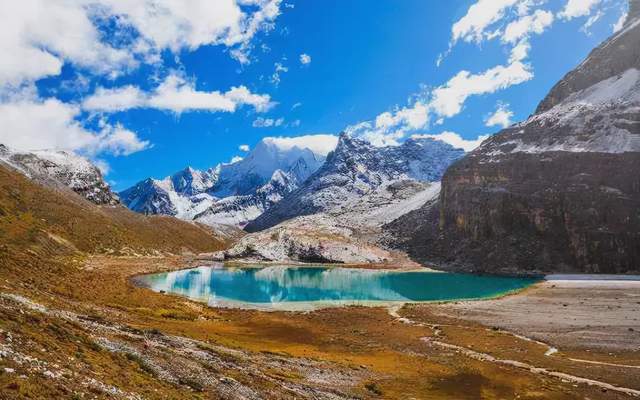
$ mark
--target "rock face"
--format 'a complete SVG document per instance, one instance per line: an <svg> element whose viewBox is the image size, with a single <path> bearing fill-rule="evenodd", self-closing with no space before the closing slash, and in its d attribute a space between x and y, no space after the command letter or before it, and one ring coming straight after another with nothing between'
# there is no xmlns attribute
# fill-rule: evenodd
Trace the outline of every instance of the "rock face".
<svg viewBox="0 0 640 400"><path fill-rule="evenodd" d="M114 205L119 204L118 196L111 191L110 187L105 181L99 169L88 160L71 152L50 150L27 152L20 152L11 150L4 145L0 145L0 161L19 171L30 178L40 183L52 186L63 186L71 189L88 200L99 205Z"/></svg>
<svg viewBox="0 0 640 400"><path fill-rule="evenodd" d="M120 193L123 203L132 210L146 214L161 214L172 215L185 220L193 220L214 226L218 224L242 225L255 218L281 199L286 194L295 189L324 163L328 150L306 148L302 139L298 142L280 138L264 138L245 158L237 162L221 164L206 171L199 171L191 168L187 168L161 180L149 178ZM328 135L305 136L304 141L324 141L329 149L334 148L336 138Z"/></svg>
<svg viewBox="0 0 640 400"><path fill-rule="evenodd" d="M412 256L424 262L435 262L446 268L493 272L538 272L561 271L600 273L640 272L640 0L631 3L629 18L623 29L593 51L585 61L556 85L528 120L504 130L484 142L481 147L453 165L443 177L439 204L415 211L386 226L396 237L396 243L410 252ZM416 227L416 219L423 223Z"/></svg>
<svg viewBox="0 0 640 400"><path fill-rule="evenodd" d="M278 203L247 225L246 231L259 231L276 225L285 220L304 215L333 212L355 202L362 206L362 198L371 197L373 202L375 193L381 188L388 188L392 192L397 188L391 184L404 181L423 182L437 182L450 164L464 154L463 150L454 148L446 143L430 139L409 139L400 146L388 147L376 147L364 141L342 134L335 150L328 157L324 165L297 189L286 196ZM386 197L381 192L377 199ZM371 209L381 206L372 204Z"/></svg>

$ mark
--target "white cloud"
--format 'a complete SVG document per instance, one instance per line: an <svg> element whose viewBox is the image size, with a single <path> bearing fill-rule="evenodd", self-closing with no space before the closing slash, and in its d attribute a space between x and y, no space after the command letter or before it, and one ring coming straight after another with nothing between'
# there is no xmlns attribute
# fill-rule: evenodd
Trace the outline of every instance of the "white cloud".
<svg viewBox="0 0 640 400"><path fill-rule="evenodd" d="M561 18L568 20L575 18L587 16L591 14L593 8L601 2L601 0L568 0L563 10L557 15Z"/></svg>
<svg viewBox="0 0 640 400"><path fill-rule="evenodd" d="M506 10L523 0L479 0L468 9L466 16L464 16L452 26L452 42L454 43L460 40L479 43L492 33L486 31L489 27L504 17Z"/></svg>
<svg viewBox="0 0 640 400"><path fill-rule="evenodd" d="M126 86L112 89L98 88L93 95L83 100L83 108L87 110L109 112L122 111L134 108L154 108L179 113L199 110L213 112L234 112L238 106L247 105L254 107L256 111L261 112L269 110L274 104L268 95L260 95L251 93L246 87L242 86L233 88L224 93L217 91L208 92L195 90L195 82L188 81L177 75L173 74L168 76L157 88L150 93L143 92L140 88L133 86Z"/></svg>
<svg viewBox="0 0 640 400"><path fill-rule="evenodd" d="M377 116L375 122L375 127L378 128L387 130L387 129L399 126L404 126L410 129L418 129L426 126L429 121L429 117L428 106L422 102L418 101L413 106L400 109L393 112L385 112Z"/></svg>
<svg viewBox="0 0 640 400"><path fill-rule="evenodd" d="M233 164L243 160L243 157L239 156L235 155L237 156L232 157L232 158L229 163L229 164Z"/></svg>
<svg viewBox="0 0 640 400"><path fill-rule="evenodd" d="M533 78L533 74L530 70L530 66L519 61L515 61L505 66L500 65L478 74L472 74L466 70L460 72L443 85L436 88L429 93L429 100L419 99L410 106L379 114L374 121L363 122L347 127L346 131L350 134L364 139L377 146L397 145L408 133L428 127L432 116L438 117L435 124L441 124L445 118L450 118L460 113L467 99L471 96L489 94L529 80Z"/></svg>
<svg viewBox="0 0 640 400"><path fill-rule="evenodd" d="M598 10L595 14L591 15L588 19L583 25L579 30L587 35L591 35L590 29L592 26L604 16L604 12L602 10Z"/></svg>
<svg viewBox="0 0 640 400"><path fill-rule="evenodd" d="M258 117L257 119L253 121L252 126L258 128L262 128L277 127L281 126L284 122L284 118L273 119L271 118L266 118Z"/></svg>
<svg viewBox="0 0 640 400"><path fill-rule="evenodd" d="M291 108L291 110L294 110L303 105L302 104L301 102L296 102L298 103L293 104Z"/></svg>
<svg viewBox="0 0 640 400"><path fill-rule="evenodd" d="M505 128L512 124L513 112L509 108L508 104L499 103L495 112L487 117L485 121L485 126L489 127L498 126Z"/></svg>
<svg viewBox="0 0 640 400"><path fill-rule="evenodd" d="M20 150L59 149L78 151L90 154L106 152L116 155L126 155L149 148L150 143L142 140L133 132L119 125L112 125L102 122L97 131L91 131L82 126L76 119L80 112L78 107L60 101L56 99L48 99L43 101L35 99L21 99L0 104L0 124L3 128L0 132L0 142Z"/></svg>
<svg viewBox="0 0 640 400"><path fill-rule="evenodd" d="M482 135L478 137L474 140L466 140L456 133L448 131L441 132L443 133L433 135L429 134L419 134L410 136L413 138L430 138L442 141L451 145L456 148L462 149L466 152L470 152L479 146L483 141L489 137L489 135Z"/></svg>
<svg viewBox="0 0 640 400"><path fill-rule="evenodd" d="M299 58L301 64L306 65L311 63L311 56L305 53L302 53Z"/></svg>
<svg viewBox="0 0 640 400"><path fill-rule="evenodd" d="M0 1L0 13L3 17L0 26L0 52L3 56L0 62L0 86L10 85L19 86L22 82L35 80L44 77L59 74L65 61L71 61L80 66L93 69L103 73L113 72L135 66L135 61L128 51L114 48L101 42L99 33L89 17L90 8L85 7L84 2L33 0L25 0L20 2Z"/></svg>
<svg viewBox="0 0 640 400"><path fill-rule="evenodd" d="M530 66L519 61L517 61L505 66L499 65L479 74L472 74L467 71L462 71L449 80L446 84L437 88L433 92L433 98L431 102L431 106L436 113L443 117L451 117L458 114L462 109L463 105L467 98L473 95L479 95L492 93L529 80L533 78L533 74L530 69Z"/></svg>
<svg viewBox="0 0 640 400"><path fill-rule="evenodd" d="M247 144L241 144L238 148L240 151L247 152L250 150L250 146Z"/></svg>
<svg viewBox="0 0 640 400"><path fill-rule="evenodd" d="M523 40L511 49L509 62L511 63L524 61L528 57L531 46L528 40Z"/></svg>
<svg viewBox="0 0 640 400"><path fill-rule="evenodd" d="M374 121L369 121L350 126L346 128L346 132L351 135L362 138L374 145L380 147L385 146L398 145L400 140L410 131L427 127L429 123L430 113L428 104L422 101L417 101L410 106L397 109L379 114Z"/></svg>
<svg viewBox="0 0 640 400"><path fill-rule="evenodd" d="M317 154L325 156L330 152L334 150L337 145L338 137L334 135L324 134L319 134L315 135L309 135L294 137L266 137L262 140L266 143L274 145L283 150L288 150L295 147L300 148L307 148Z"/></svg>
<svg viewBox="0 0 640 400"><path fill-rule="evenodd" d="M84 100L82 105L85 110L112 112L126 110L128 109L141 107L146 104L147 100L146 95L137 87L130 85L119 87L120 88L108 89L98 87L92 95Z"/></svg>
<svg viewBox="0 0 640 400"><path fill-rule="evenodd" d="M177 52L185 49L191 51L203 45L223 45L232 48L237 58L247 58L251 40L258 31L272 29L274 21L280 13L280 0L191 0L187 2L172 0L146 0L134 1L112 0L23 0L18 2L0 1L0 14L4 17L0 26L0 53L4 55L0 64L0 86L19 86L25 82L31 82L46 76L58 75L64 63L70 62L100 74L115 75L136 67L140 61L157 61L159 53L166 49ZM117 48L105 42L98 28L104 21L114 22L115 34L129 42L128 47Z"/></svg>
<svg viewBox="0 0 640 400"><path fill-rule="evenodd" d="M553 23L554 16L551 12L543 10L537 10L532 14L526 15L508 24L502 37L502 41L508 43L516 43L526 37L533 33L540 34Z"/></svg>
<svg viewBox="0 0 640 400"><path fill-rule="evenodd" d="M271 82L276 86L280 85L281 79L281 74L284 73L288 72L288 67L284 66L281 62L276 62L274 65L274 72L271 76Z"/></svg>
<svg viewBox="0 0 640 400"><path fill-rule="evenodd" d="M623 28L626 21L627 20L628 12L626 12L626 11L622 13L620 17L612 27L613 31L613 33L615 33L619 31Z"/></svg>

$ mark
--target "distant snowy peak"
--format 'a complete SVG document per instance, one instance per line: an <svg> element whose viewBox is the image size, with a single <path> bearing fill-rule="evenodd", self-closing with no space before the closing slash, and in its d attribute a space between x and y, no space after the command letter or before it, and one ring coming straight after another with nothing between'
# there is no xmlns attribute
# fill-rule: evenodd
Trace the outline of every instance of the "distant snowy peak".
<svg viewBox="0 0 640 400"><path fill-rule="evenodd" d="M87 159L67 151L44 150L29 152L14 151L5 146L0 144L0 160L31 178L46 184L53 184L58 183L71 189L93 203L100 205L114 205L119 203L118 197L111 191L110 187L105 181L100 170Z"/></svg>
<svg viewBox="0 0 640 400"><path fill-rule="evenodd" d="M187 168L174 174L169 178L171 181L173 189L178 193L186 195L193 195L205 192L207 190L213 186L217 180L217 176L218 172L214 169L203 171L196 170L188 166Z"/></svg>
<svg viewBox="0 0 640 400"><path fill-rule="evenodd" d="M295 138L265 138L257 144L245 158L237 162L220 164L206 171L200 171L189 167L161 180L147 179L122 192L121 196L123 203L135 211L148 214L166 214L189 220L195 219L202 222L211 224L228 223L241 225L257 216L314 173L324 162L327 154L336 147L337 137L330 135L314 135Z"/></svg>
<svg viewBox="0 0 640 400"><path fill-rule="evenodd" d="M217 181L209 192L218 197L224 197L250 194L268 181L276 170L290 171L294 167L300 181L305 179L323 164L326 156L323 151L316 152L306 147L301 147L301 141L292 142L295 138L263 138L245 158L238 162L221 166Z"/></svg>
<svg viewBox="0 0 640 400"><path fill-rule="evenodd" d="M294 190L298 187L298 181L295 174L291 172L285 172L281 170L276 170L269 181L253 193L248 195L232 196L221 199L215 202L204 211L196 215L193 219L198 222L209 225L221 224L243 226L250 221L256 218L282 199L286 195Z"/></svg>

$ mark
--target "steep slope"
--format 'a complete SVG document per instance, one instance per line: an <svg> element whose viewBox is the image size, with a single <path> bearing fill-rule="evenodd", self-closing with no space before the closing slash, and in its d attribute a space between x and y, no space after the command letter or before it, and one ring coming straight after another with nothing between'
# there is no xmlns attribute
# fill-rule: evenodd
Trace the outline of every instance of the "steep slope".
<svg viewBox="0 0 640 400"><path fill-rule="evenodd" d="M14 151L5 146L0 144L0 162L15 169L38 182L52 186L57 186L61 184L70 188L93 203L100 205L114 205L119 203L119 199L111 190L109 185L105 182L99 169L85 158L66 151L54 151L50 150L44 151L22 152Z"/></svg>
<svg viewBox="0 0 640 400"><path fill-rule="evenodd" d="M299 216L331 211L359 200L394 182L409 180L424 182L438 182L447 167L454 161L463 155L463 151L442 142L431 139L409 139L400 146L388 147L376 147L364 141L342 134L335 151L330 154L325 164L300 187L256 219L247 225L246 230L256 231L272 227L285 220ZM377 207L372 203L371 209Z"/></svg>
<svg viewBox="0 0 640 400"><path fill-rule="evenodd" d="M172 215L185 220L195 220L208 224L226 224L241 225L256 217L307 178L323 164L328 152L322 148L313 148L305 147L305 141L321 140L329 143L324 147L333 148L335 137L328 135L314 135L295 140L280 138L265 138L243 159L237 162L221 164L206 171L200 171L189 168L161 180L148 179L120 193L123 203L133 210L145 214L161 214Z"/></svg>
<svg viewBox="0 0 640 400"><path fill-rule="evenodd" d="M506 129L484 142L482 146L452 166L445 174L438 206L415 211L387 226L398 239L396 243L410 251L414 257L426 262L436 262L445 267L497 272L575 271L601 273L640 272L640 119L640 1L634 0L630 4L630 15L623 29L593 51L583 63L563 78L540 104L535 114L526 121Z"/></svg>

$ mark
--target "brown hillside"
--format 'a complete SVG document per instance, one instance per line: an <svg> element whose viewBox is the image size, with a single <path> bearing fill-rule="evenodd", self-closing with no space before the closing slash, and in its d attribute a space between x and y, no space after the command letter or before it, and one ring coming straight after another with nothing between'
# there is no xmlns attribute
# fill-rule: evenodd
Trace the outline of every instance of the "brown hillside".
<svg viewBox="0 0 640 400"><path fill-rule="evenodd" d="M134 213L120 206L98 207L69 190L44 187L15 172L0 165L0 261L8 259L8 253L17 251L46 256L60 254L69 254L75 251L90 253L129 254L180 253L185 251L198 252L220 250L224 245L224 241L216 237L212 231L204 226L181 221L171 217L153 216L146 216Z"/></svg>

